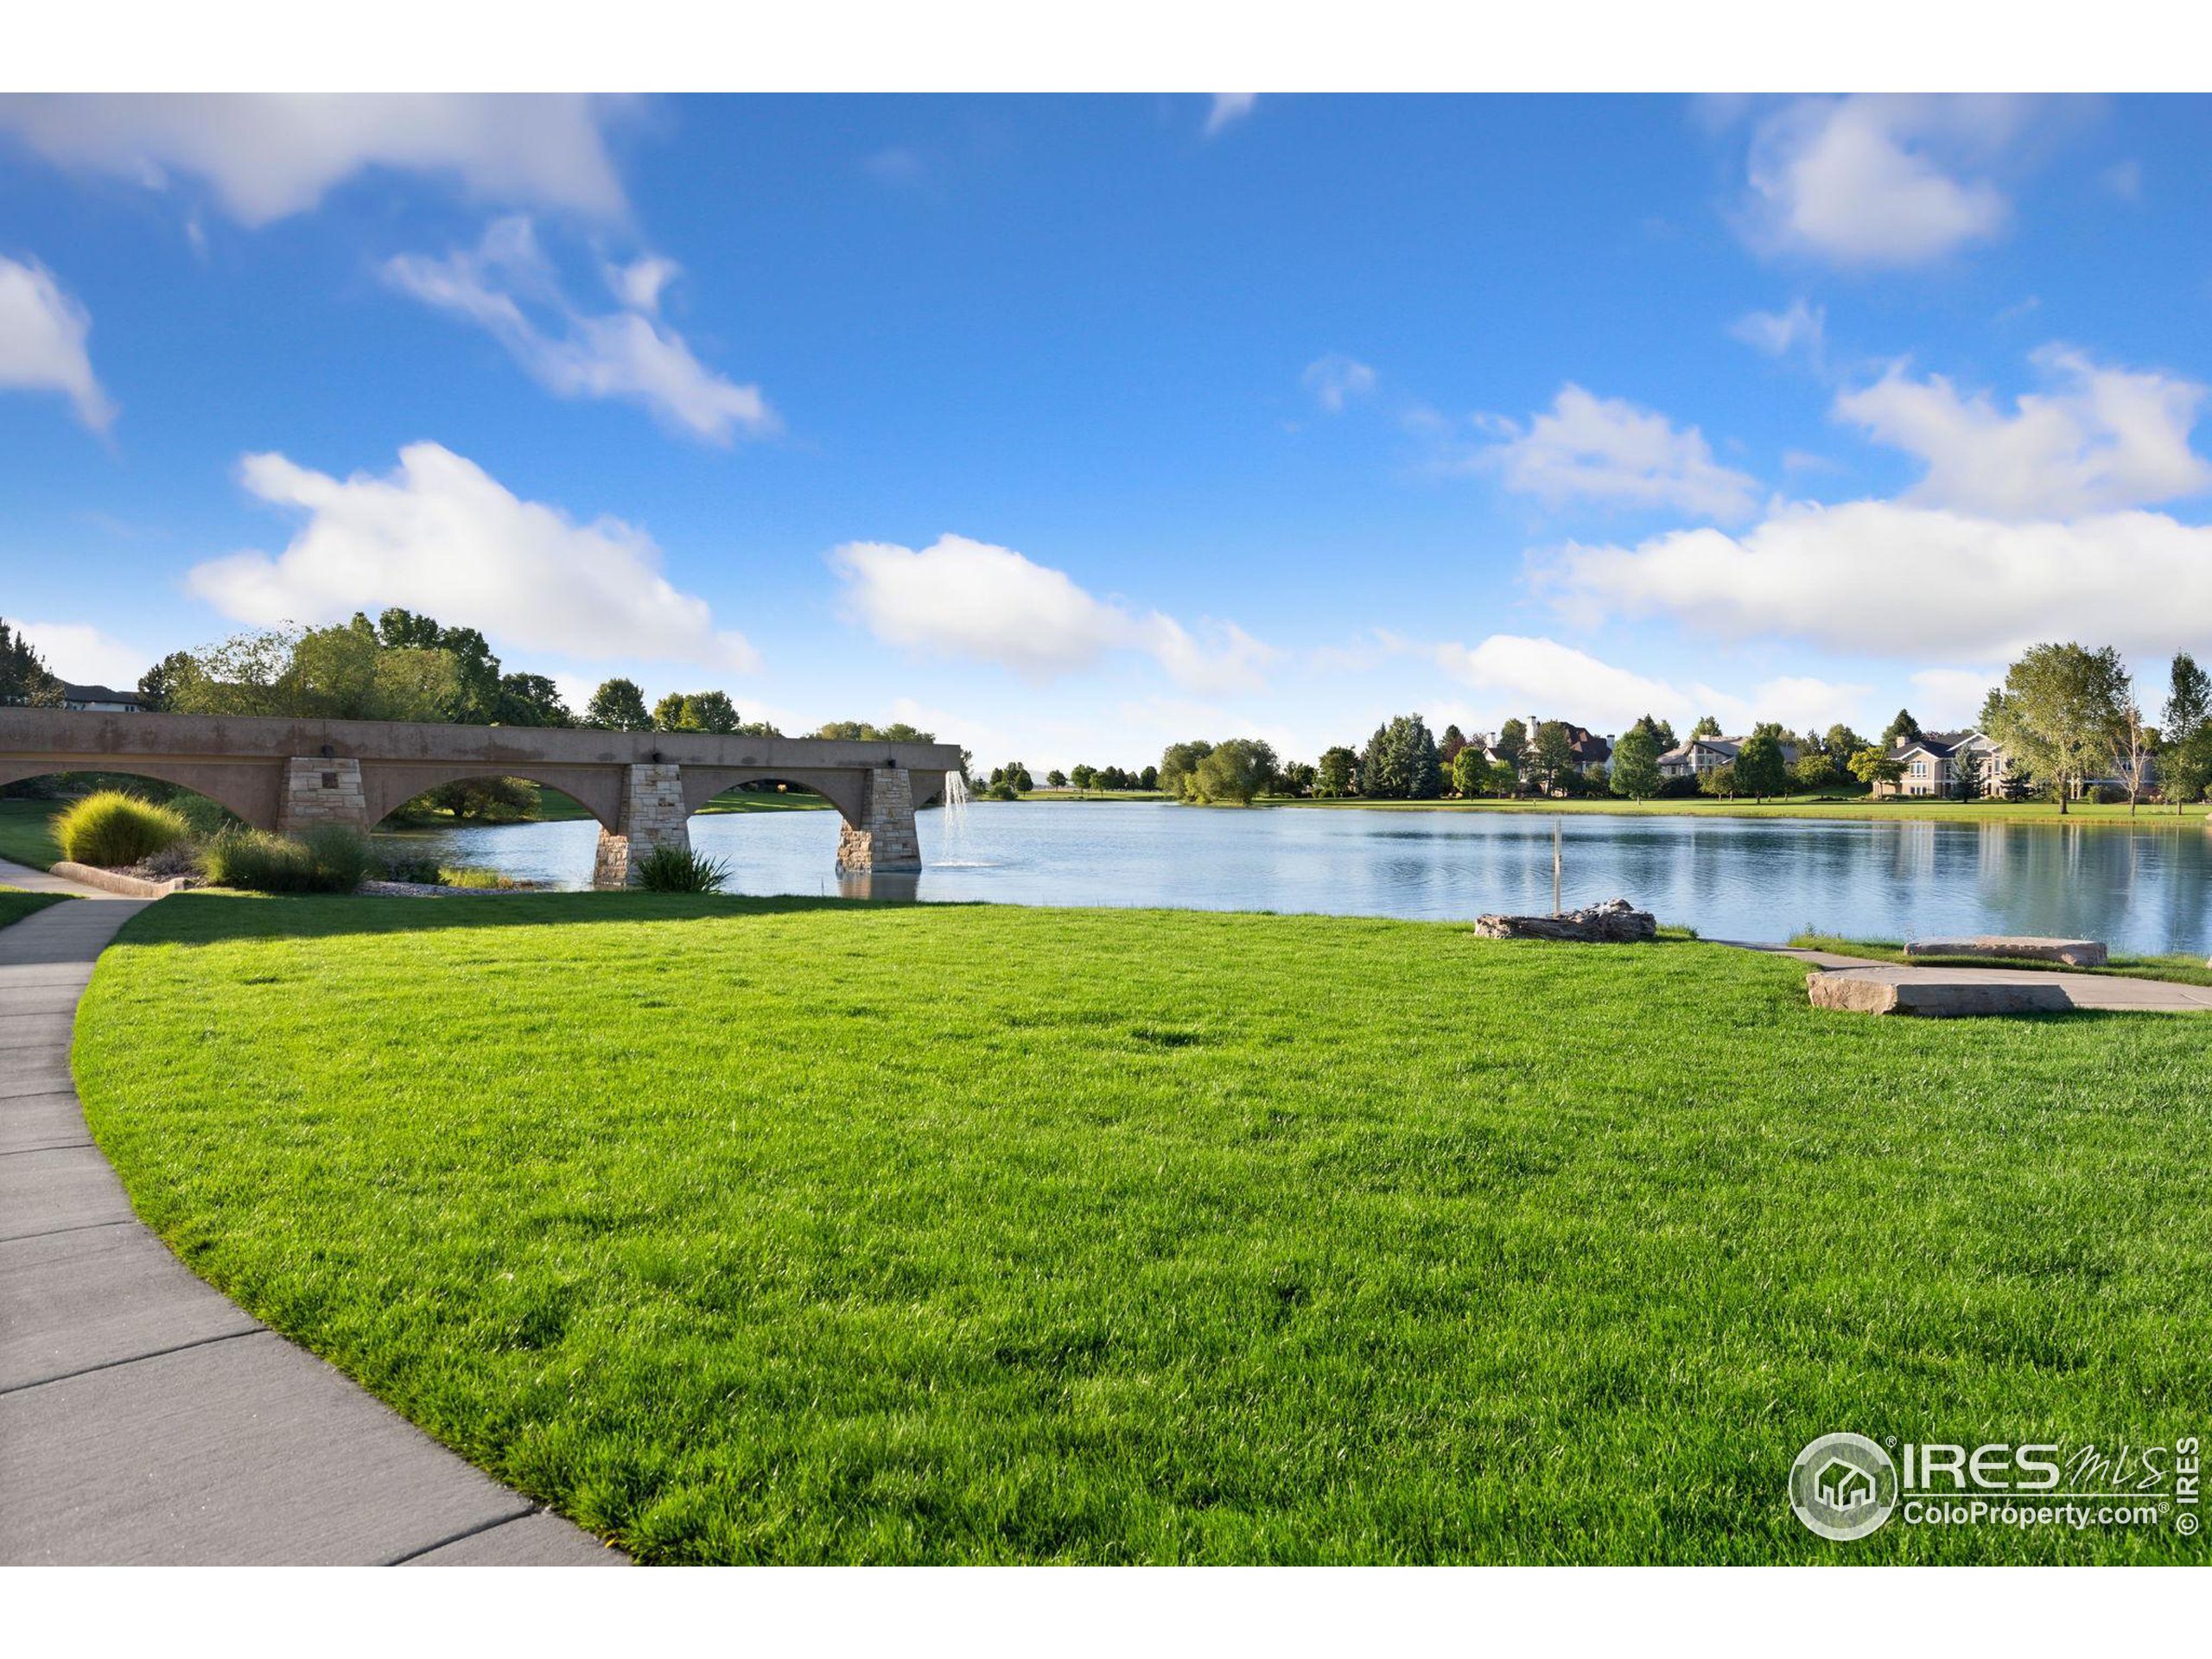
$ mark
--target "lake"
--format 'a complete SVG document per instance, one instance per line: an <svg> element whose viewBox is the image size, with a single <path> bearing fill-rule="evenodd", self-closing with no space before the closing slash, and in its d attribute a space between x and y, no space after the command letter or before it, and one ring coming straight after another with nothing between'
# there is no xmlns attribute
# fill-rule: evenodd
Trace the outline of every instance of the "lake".
<svg viewBox="0 0 2212 1659"><path fill-rule="evenodd" d="M753 894L914 895L925 900L1268 910L1449 919L1490 912L1550 910L1553 818L1540 814L1283 809L1210 810L1133 802L975 804L950 830L941 810L920 814L923 875L842 883L833 868L838 817L829 810L714 815L692 819L693 844L734 864L733 891ZM1620 895L1709 938L1777 941L1804 927L1865 937L1917 938L1975 932L2083 936L2133 951L2212 950L2212 837L2199 816L2132 829L2036 824L1573 815L1560 817L1567 906ZM410 832L410 847L557 887L588 886L597 825L582 821Z"/></svg>

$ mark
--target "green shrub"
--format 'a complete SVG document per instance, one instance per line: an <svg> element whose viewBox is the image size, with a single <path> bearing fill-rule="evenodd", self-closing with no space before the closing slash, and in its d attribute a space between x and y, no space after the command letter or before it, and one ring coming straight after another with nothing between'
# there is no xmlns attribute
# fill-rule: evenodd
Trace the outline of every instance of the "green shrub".
<svg viewBox="0 0 2212 1659"><path fill-rule="evenodd" d="M227 829L208 844L203 861L207 878L213 885L273 893L352 892L369 869L371 855L365 837L350 829L334 825L312 830L297 840L250 829Z"/></svg>
<svg viewBox="0 0 2212 1659"><path fill-rule="evenodd" d="M391 882L420 885L440 885L442 881L442 868L434 855L381 850L375 855L375 879Z"/></svg>
<svg viewBox="0 0 2212 1659"><path fill-rule="evenodd" d="M713 893L721 891L734 874L727 861L711 857L688 848L661 846L632 865L633 883L646 891L659 893Z"/></svg>
<svg viewBox="0 0 2212 1659"><path fill-rule="evenodd" d="M523 884L497 870L474 867L443 866L438 869L436 878L439 885L459 888L509 890L519 888Z"/></svg>
<svg viewBox="0 0 2212 1659"><path fill-rule="evenodd" d="M67 860L104 868L127 867L156 855L186 839L191 830L185 818L172 808L156 804L119 791L107 790L86 796L55 817L53 832Z"/></svg>

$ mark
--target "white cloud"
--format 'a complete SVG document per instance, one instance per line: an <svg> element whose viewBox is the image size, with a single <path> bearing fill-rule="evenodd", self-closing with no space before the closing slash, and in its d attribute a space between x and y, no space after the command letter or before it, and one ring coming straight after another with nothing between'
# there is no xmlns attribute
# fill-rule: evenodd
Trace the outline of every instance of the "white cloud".
<svg viewBox="0 0 2212 1659"><path fill-rule="evenodd" d="M1323 356L1307 365L1302 374L1302 382L1322 409L1332 414L1341 413L1349 403L1371 396L1378 382L1373 367L1346 356L1333 353Z"/></svg>
<svg viewBox="0 0 2212 1659"><path fill-rule="evenodd" d="M188 572L188 588L228 616L255 625L324 621L393 605L429 612L453 623L474 625L512 645L599 661L627 657L747 671L759 662L741 634L716 631L706 601L677 590L660 572L661 553L645 532L610 517L579 525L557 506L520 499L471 461L433 442L404 448L395 473L339 479L300 467L279 454L249 454L241 465L244 485L262 500L306 514L306 522L280 556L245 550L200 564Z"/></svg>
<svg viewBox="0 0 2212 1659"><path fill-rule="evenodd" d="M1964 397L1942 375L1915 382L1894 369L1878 383L1839 397L1835 413L1880 442L1918 456L1929 469L1909 499L2002 518L2057 517L2154 504L2212 489L2212 467L2192 451L2189 438L2207 389L2158 373L2101 367L2079 353L2048 346L2031 359L2052 385L2050 391L2020 396L2011 413L1999 409L1986 391Z"/></svg>
<svg viewBox="0 0 2212 1659"><path fill-rule="evenodd" d="M429 305L477 323L493 334L533 379L559 396L618 398L643 404L667 424L708 441L727 444L736 434L760 437L779 430L779 422L756 385L735 384L700 364L682 337L654 317L662 288L677 267L650 255L620 270L613 285L632 308L601 315L585 314L569 303L527 217L515 216L493 222L474 251L457 250L444 258L405 254L387 261L383 272L390 284ZM550 331L532 318L533 311L550 321Z"/></svg>
<svg viewBox="0 0 2212 1659"><path fill-rule="evenodd" d="M1459 681L1502 699L1500 706L1510 715L1567 719L1603 733L1618 733L1647 713L1683 726L1687 715L1713 713L1730 731L1747 731L1759 721L1773 720L1796 729L1853 715L1870 688L1800 675L1765 680L1747 696L1730 694L1700 682L1681 685L1624 669L1548 638L1495 634L1471 646L1452 642L1433 648L1438 665Z"/></svg>
<svg viewBox="0 0 2212 1659"><path fill-rule="evenodd" d="M1063 571L1038 564L1014 550L948 534L921 551L884 543L846 543L830 555L853 614L876 639L918 652L963 656L996 663L1035 683L1090 666L1109 652L1130 651L1151 656L1186 689L1208 692L1255 689L1273 651L1231 623L1203 623L1199 635L1159 611L1141 615L1088 593Z"/></svg>
<svg viewBox="0 0 2212 1659"><path fill-rule="evenodd" d="M2143 168L2139 159L2127 159L2114 164L2103 171L2100 180L2112 194L2121 200L2133 203L2141 200L2143 184Z"/></svg>
<svg viewBox="0 0 2212 1659"><path fill-rule="evenodd" d="M1748 171L1760 240L1773 247L1806 251L1846 265L1895 267L1925 264L1999 233L2007 220L2010 204L1988 178L1955 175L1987 162L2017 130L2022 111L2017 99L1872 95L1797 99L1761 122L1752 139Z"/></svg>
<svg viewBox="0 0 2212 1659"><path fill-rule="evenodd" d="M1675 429L1664 416L1617 398L1601 398L1569 382L1558 393L1552 410L1535 415L1525 429L1509 421L1491 417L1491 429L1510 435L1505 441L1478 449L1470 464L1496 467L1507 488L1537 496L1554 507L1574 497L1638 507L1671 506L1700 517L1727 521L1745 517L1757 507L1754 480L1715 462L1709 445L1698 428Z"/></svg>
<svg viewBox="0 0 2212 1659"><path fill-rule="evenodd" d="M35 644L54 675L70 683L101 684L122 690L135 687L141 675L156 660L152 653L118 639L90 624L31 621L19 625L17 632Z"/></svg>
<svg viewBox="0 0 2212 1659"><path fill-rule="evenodd" d="M1672 615L1701 632L1731 639L1783 637L1848 652L1908 659L2001 660L2041 639L2075 639L2158 654L2197 643L2202 618L2212 614L2212 528L2185 525L2167 516L2137 511L2024 524L1908 504L1867 500L1834 505L1792 504L1738 537L1707 528L1674 531L1632 547L1569 545L1538 569L1538 581L1558 594L1567 614L1586 620L1612 613Z"/></svg>
<svg viewBox="0 0 2212 1659"><path fill-rule="evenodd" d="M662 292L681 272L681 266L672 260L648 253L624 265L610 265L606 269L610 288L630 309L645 314L658 314Z"/></svg>
<svg viewBox="0 0 2212 1659"><path fill-rule="evenodd" d="M1794 350L1802 349L1809 366L1816 372L1821 370L1825 358L1825 309L1797 298L1784 313L1751 312L1737 320L1730 327L1732 336L1776 359L1784 358Z"/></svg>
<svg viewBox="0 0 2212 1659"><path fill-rule="evenodd" d="M2003 683L2004 669L1984 670L1936 668L1914 672L1910 676L1916 702L1922 705L1915 713L1923 726L1936 730L1974 725L1988 690Z"/></svg>
<svg viewBox="0 0 2212 1659"><path fill-rule="evenodd" d="M571 95L405 94L290 95L245 94L32 94L0 98L0 124L57 165L103 171L163 188L173 172L205 179L226 213L251 227L315 207L327 191L368 167L451 174L473 197L613 216L624 211L623 190L601 130L609 101Z"/></svg>
<svg viewBox="0 0 2212 1659"><path fill-rule="evenodd" d="M106 431L117 412L93 373L86 346L91 320L82 305L62 289L50 271L35 261L25 264L0 256L0 388L59 391L69 397L81 422L95 430Z"/></svg>
<svg viewBox="0 0 2212 1659"><path fill-rule="evenodd" d="M1255 107L1258 93L1216 93L1211 95L1211 102L1204 130L1205 137L1211 137L1227 127L1248 117Z"/></svg>

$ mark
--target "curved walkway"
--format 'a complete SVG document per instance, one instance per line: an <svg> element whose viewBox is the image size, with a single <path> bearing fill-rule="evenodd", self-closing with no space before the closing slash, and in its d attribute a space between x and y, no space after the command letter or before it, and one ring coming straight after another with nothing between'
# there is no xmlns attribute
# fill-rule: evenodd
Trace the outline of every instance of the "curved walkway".
<svg viewBox="0 0 2212 1659"><path fill-rule="evenodd" d="M80 894L0 930L0 1562L13 1564L276 1564L595 1565L625 1561L592 1536L498 1484L423 1433L326 1363L266 1329L185 1268L133 1214L122 1186L87 1132L68 1064L74 1011L100 950L143 905L0 861L0 885Z"/></svg>
<svg viewBox="0 0 2212 1659"><path fill-rule="evenodd" d="M1869 977L1947 984L2058 986L2074 1008L2110 1011L2212 1011L2212 987L2130 977L2118 975L2074 973L2028 969L1916 966L1786 946L1735 941L1714 941L1740 948L1786 956L1806 963L1823 972L1858 972Z"/></svg>

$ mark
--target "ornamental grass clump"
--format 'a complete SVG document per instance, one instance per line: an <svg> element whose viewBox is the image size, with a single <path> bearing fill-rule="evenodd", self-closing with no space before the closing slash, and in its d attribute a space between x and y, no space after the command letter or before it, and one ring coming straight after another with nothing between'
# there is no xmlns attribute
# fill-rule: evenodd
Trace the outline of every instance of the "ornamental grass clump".
<svg viewBox="0 0 2212 1659"><path fill-rule="evenodd" d="M250 829L225 830L209 842L202 862L212 885L270 893L350 893L357 887L370 868L371 854L366 839L358 832L340 825L317 827L297 839Z"/></svg>
<svg viewBox="0 0 2212 1659"><path fill-rule="evenodd" d="M635 886L647 892L677 893L706 893L721 892L734 874L729 861L705 855L688 848L661 846L635 862L632 869Z"/></svg>
<svg viewBox="0 0 2212 1659"><path fill-rule="evenodd" d="M82 798L55 818L53 832L66 860L103 868L127 868L162 853L188 838L191 829L184 817L169 806L157 804L118 790L103 790Z"/></svg>

